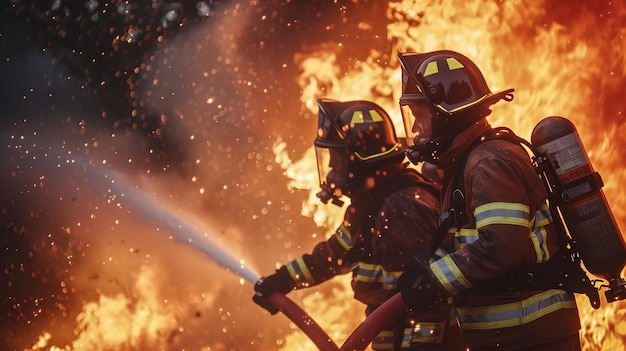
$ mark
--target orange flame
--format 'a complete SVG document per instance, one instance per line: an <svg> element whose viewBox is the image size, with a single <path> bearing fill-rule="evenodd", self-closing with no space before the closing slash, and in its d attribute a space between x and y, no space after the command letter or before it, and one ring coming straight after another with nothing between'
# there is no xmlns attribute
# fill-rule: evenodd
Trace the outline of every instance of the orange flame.
<svg viewBox="0 0 626 351"><path fill-rule="evenodd" d="M401 73L396 57L398 52L450 49L462 52L474 60L483 72L493 92L512 87L516 89L513 103L496 105L490 121L494 126L507 125L527 139L534 125L545 116L557 114L570 118L576 124L595 168L603 175L607 197L614 210L624 208L626 199L618 190L626 181L622 136L626 131L622 109L623 78L626 73L625 57L626 5L620 1L596 5L585 2L535 1L389 0L386 13L360 19L356 35L372 36L370 21L382 20L387 22L385 48L367 48L369 53L363 61L351 62L350 69L342 68L351 58L344 46L329 42L304 50L294 57L301 72L297 81L303 93L299 96L304 112L317 115L316 98L326 97L342 100L362 99L375 101L389 112L400 135L403 129L397 104L401 93ZM99 291L97 300L84 303L78 318L73 342L63 348L54 346L50 333L43 333L29 350L136 349L166 349L173 339L182 337L181 316L195 315L193 309L219 309L221 321L230 321L230 311L222 309L216 288L206 295L203 288L186 287L189 295L168 299L152 290L153 269L143 268L132 277L135 281L122 295ZM363 306L353 301L348 277L325 284L323 289L314 288L291 294L339 345L363 318ZM275 162L283 168L289 180L288 188L308 191L309 195L302 205L301 213L331 233L341 220L343 211L338 207L320 205L315 195L318 183L314 153L310 148L299 160L292 160L285 141L279 136L274 144ZM622 350L626 344L625 302L606 303L598 310L592 310L585 299L579 299L583 350ZM270 341L268 347L279 347L285 350L315 350L315 346L290 324L285 338ZM229 349L228 341L221 341L219 337L228 334L230 325L219 328L204 325L194 325L208 341L196 347L220 350ZM179 265L163 282L195 264L166 262ZM258 321L237 321L248 330L261 330ZM241 345L263 333L254 331L236 341ZM626 213L614 213L621 228L626 220ZM250 287L246 287L246 295L236 296L237 301L249 300ZM265 349L251 342L248 349ZM141 262L153 263L146 254ZM111 224L101 223L97 227L108 228ZM98 347L87 347L91 343L98 343ZM241 10L238 4L234 16Z"/></svg>
<svg viewBox="0 0 626 351"><path fill-rule="evenodd" d="M322 97L344 100L362 99L375 101L390 113L399 135L404 133L397 103L401 94L400 69L396 58L398 52L414 51L419 52L446 49L462 52L471 58L481 69L493 92L515 87L515 99L512 103L496 105L490 121L494 126L507 125L527 140L535 124L551 114L567 117L575 123L594 166L603 176L608 200L614 209L623 208L626 200L617 190L626 182L626 170L618 150L626 128L622 111L597 106L610 98L613 91L623 91L622 78L626 72L624 61L626 27L619 22L626 14L625 4L610 3L604 11L572 11L576 5L550 8L543 2L422 1L389 1L387 35L391 46L388 52L372 49L367 59L344 72L338 67L344 54L340 46L322 45L295 57L301 70L299 83L302 90L301 103L313 114L317 113L316 99ZM582 327L581 335L584 350L622 350L626 344L626 326L623 309L625 302L606 303L598 310L592 310L586 298L578 298ZM308 168L312 173L316 162L311 149L300 161L282 164L293 185L314 192L318 186L309 178L311 173L294 170ZM310 196L302 212L316 218L326 218L327 207L319 207L314 196ZM559 22L560 10L575 16L569 24ZM336 304L351 298L347 290L344 296L334 296ZM618 223L622 228L626 214L616 213ZM315 304L305 301L307 310L315 310ZM322 318L321 325L336 323ZM280 151L286 147L281 143Z"/></svg>

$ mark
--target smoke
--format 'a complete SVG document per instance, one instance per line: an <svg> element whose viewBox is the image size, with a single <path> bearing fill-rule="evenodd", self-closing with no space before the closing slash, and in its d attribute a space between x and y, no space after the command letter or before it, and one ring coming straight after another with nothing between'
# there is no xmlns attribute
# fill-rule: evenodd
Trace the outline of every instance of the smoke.
<svg viewBox="0 0 626 351"><path fill-rule="evenodd" d="M275 166L272 147L277 125L290 136L289 128L299 124L294 117L282 122L277 116L297 116L298 97L279 100L291 81L284 82L279 67L263 67L243 54L238 44L245 41L247 24L257 7L223 6L221 15L205 25L182 29L178 35L147 55L138 68L141 72L131 91L139 104L126 116L103 116L100 97L85 91L83 82L62 66L51 66L45 54L26 60L34 77L14 77L25 85L10 93L14 114L4 121L1 136L5 150L0 157L2 172L3 265L2 308L2 339L9 349L43 349L52 346L92 350L162 348L172 347L225 349L273 349L276 336L290 329L284 319L272 319L273 328L262 340L253 326L270 316L251 302L252 284L257 275L240 267L258 264L266 275L285 255L283 245L275 239L310 241L318 229L309 219L299 216L301 196L287 189L283 170ZM12 59L9 68L24 67ZM157 124L149 117L157 114Z"/></svg>

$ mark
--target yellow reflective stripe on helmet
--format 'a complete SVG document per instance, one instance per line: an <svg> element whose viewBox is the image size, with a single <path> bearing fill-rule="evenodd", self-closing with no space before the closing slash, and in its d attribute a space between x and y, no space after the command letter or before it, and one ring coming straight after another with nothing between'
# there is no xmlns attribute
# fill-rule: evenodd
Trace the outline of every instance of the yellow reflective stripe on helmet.
<svg viewBox="0 0 626 351"><path fill-rule="evenodd" d="M362 156L357 152L353 153L359 160L363 161L367 161L367 160L379 157L384 156L391 153L396 151L401 145L402 144L398 143L389 149L377 154L375 154L368 156Z"/></svg>
<svg viewBox="0 0 626 351"><path fill-rule="evenodd" d="M430 264L430 268L435 276L443 286L451 295L455 295L459 292L472 287L472 285L458 268L450 256L446 256Z"/></svg>
<svg viewBox="0 0 626 351"><path fill-rule="evenodd" d="M426 77L435 74L439 73L438 61L432 61L428 63L424 71L423 76ZM464 68L463 64L453 57L448 57L450 58L446 58L446 64L448 65L448 69L451 70L462 69Z"/></svg>
<svg viewBox="0 0 626 351"><path fill-rule="evenodd" d="M286 266L289 273L291 277L294 281L297 284L295 285L300 287L315 283L315 282L302 257L300 257Z"/></svg>
<svg viewBox="0 0 626 351"><path fill-rule="evenodd" d="M426 77L439 72L438 63L435 61L433 61L428 63L424 71L423 76Z"/></svg>
<svg viewBox="0 0 626 351"><path fill-rule="evenodd" d="M476 222L476 228L479 229L488 225L497 224L515 225L530 228L529 215L529 208L527 205L518 203L494 202L478 206L474 211L474 215Z"/></svg>
<svg viewBox="0 0 626 351"><path fill-rule="evenodd" d="M458 319L462 329L483 330L517 326L529 323L555 311L566 308L576 308L576 302L571 295L562 290L551 289L518 302L494 306L463 308L457 307Z"/></svg>
<svg viewBox="0 0 626 351"><path fill-rule="evenodd" d="M480 104L481 103L489 96L489 94L485 94L484 96L477 100L467 104L458 107L451 110L448 110L442 106L438 104L436 106L440 109L448 113L453 113L471 106Z"/></svg>
<svg viewBox="0 0 626 351"><path fill-rule="evenodd" d="M381 122L383 121L383 117L376 110L372 109L368 110L369 114L369 118L365 119L365 115L362 110L361 112L360 110L354 111L351 120L351 124L371 123L376 122Z"/></svg>
<svg viewBox="0 0 626 351"><path fill-rule="evenodd" d="M342 224L340 226L335 233L335 235L337 239L340 244L346 251L351 249L353 247L351 235L350 231Z"/></svg>
<svg viewBox="0 0 626 351"><path fill-rule="evenodd" d="M383 121L383 117L381 116L377 110L371 109L373 110L369 110L370 115L372 120L372 122L381 122Z"/></svg>
<svg viewBox="0 0 626 351"><path fill-rule="evenodd" d="M446 62L448 65L449 70L453 70L460 69L464 68L463 64L459 62L456 58L452 57L446 59Z"/></svg>

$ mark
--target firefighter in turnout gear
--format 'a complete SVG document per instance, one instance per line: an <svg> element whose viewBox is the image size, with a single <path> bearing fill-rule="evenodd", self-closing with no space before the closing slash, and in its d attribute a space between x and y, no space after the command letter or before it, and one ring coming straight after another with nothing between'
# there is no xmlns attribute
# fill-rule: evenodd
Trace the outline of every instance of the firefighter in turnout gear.
<svg viewBox="0 0 626 351"><path fill-rule="evenodd" d="M312 251L281 267L274 274L264 277L256 283L254 301L273 314L278 311L264 298L273 293L286 294L292 290L315 286L338 275L352 273L352 284L355 299L366 305L367 315L397 292L397 281L407 266L413 262L415 256L428 257L431 236L438 223L440 189L438 185L404 163L405 148L398 142L391 119L381 107L369 101L353 101L343 102L327 99L318 99L319 113L317 137L314 142L318 161L321 191L318 195L321 201L342 205L342 195L350 199L343 221L332 236L316 245ZM450 307L446 300L420 313L406 313L377 335L372 344L373 350L462 350L457 326L448 328Z"/></svg>
<svg viewBox="0 0 626 351"><path fill-rule="evenodd" d="M433 241L440 244L436 255L428 262L417 262L401 279L400 287L403 300L417 312L444 298L453 297L465 344L470 350L548 350L553 351L580 350L579 330L580 323L576 302L572 291L567 291L552 272L569 268L562 258L563 244L547 206L547 193L525 149L501 136L504 132L491 127L486 118L491 112L490 106L500 100L511 101L513 89L492 93L478 67L465 56L453 51L437 51L426 53L403 53L399 55L403 73L403 93L400 103L410 148L408 155L412 162L428 161L436 164L442 174L442 209L440 233L444 233L440 239L436 234Z"/></svg>

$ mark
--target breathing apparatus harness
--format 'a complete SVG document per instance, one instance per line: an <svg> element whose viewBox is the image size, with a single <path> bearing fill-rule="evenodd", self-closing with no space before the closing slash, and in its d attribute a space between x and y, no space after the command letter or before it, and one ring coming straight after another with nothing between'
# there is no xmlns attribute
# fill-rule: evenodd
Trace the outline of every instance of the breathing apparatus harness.
<svg viewBox="0 0 626 351"><path fill-rule="evenodd" d="M575 240L569 236L556 207L558 199L549 198L549 207L560 238L561 248L557 254L544 263L523 266L468 290L466 294L488 294L503 298L516 298L521 291L530 291L550 289L560 289L573 293L584 294L588 297L592 307L596 309L600 307L600 301L598 291L581 266L581 260ZM544 172L550 171L531 143L518 136L511 130L505 127L495 128L473 141L459 160L459 164L452 178L453 189L451 192L450 207L440 215L440 224L431 242L431 252L434 253L443 241L450 228L456 227L459 231L463 224L468 222L463 185L463 178L464 166L471 151L480 144L492 140L505 140L529 149L534 154L531 158L538 174L544 181L544 185L548 186L543 176Z"/></svg>
<svg viewBox="0 0 626 351"><path fill-rule="evenodd" d="M402 168L396 175L392 176L383 184L378 187L372 192L365 192L361 194L356 193L352 200L355 208L355 217L351 224L356 225L352 232L357 235L353 236L355 241L352 248L348 251L347 256L348 260L355 262L366 262L372 254L372 245L371 247L372 235L371 228L374 228L376 219L380 211L383 201L392 194L402 189L413 186L424 188L432 194L438 199L440 198L440 189L434 182L425 176L411 169L406 168Z"/></svg>

